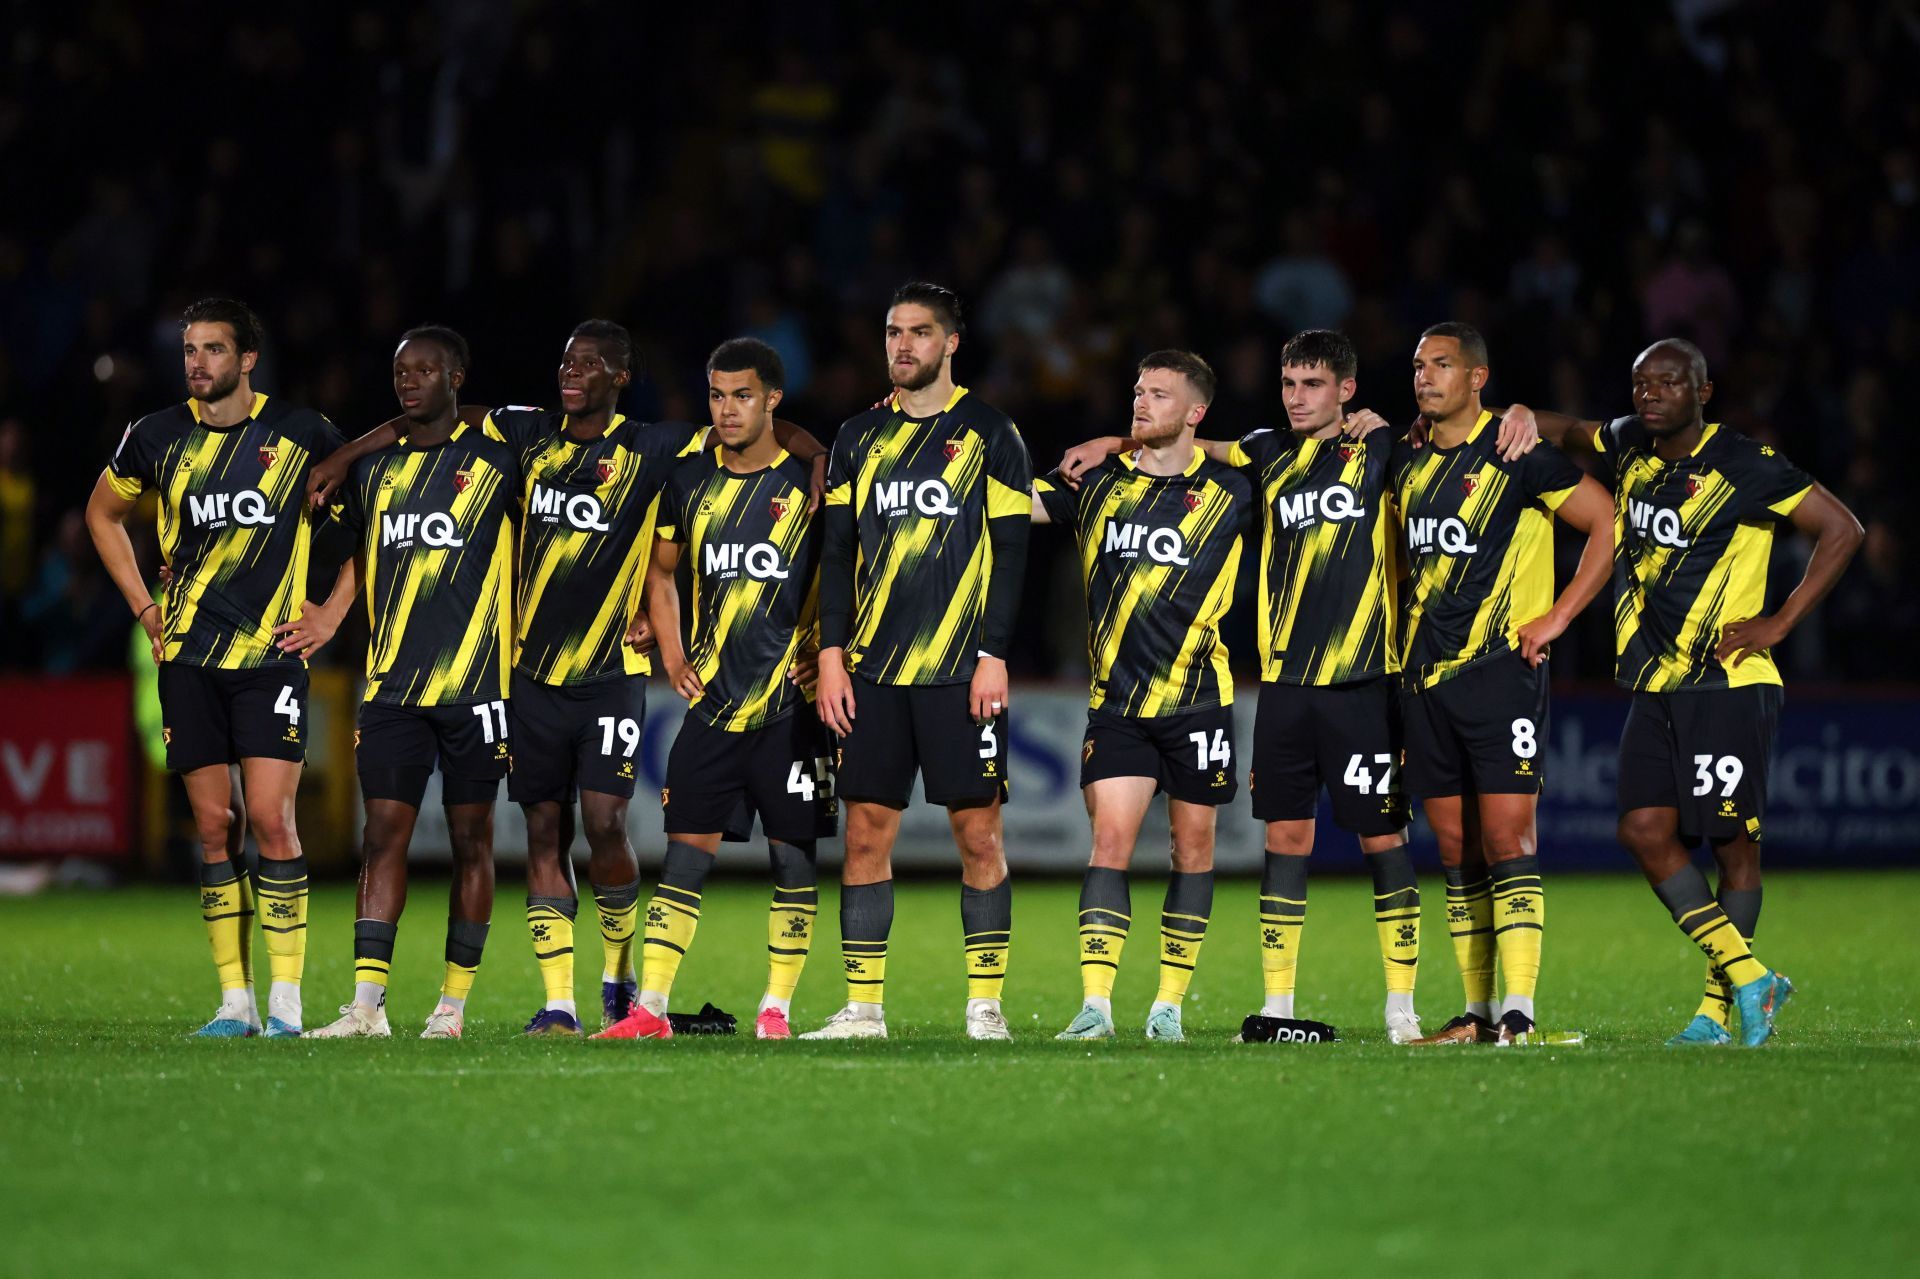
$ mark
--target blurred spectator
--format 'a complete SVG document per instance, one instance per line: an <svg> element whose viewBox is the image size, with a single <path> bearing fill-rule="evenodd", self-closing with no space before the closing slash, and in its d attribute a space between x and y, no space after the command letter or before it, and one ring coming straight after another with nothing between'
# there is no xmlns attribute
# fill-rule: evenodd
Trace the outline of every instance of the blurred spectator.
<svg viewBox="0 0 1920 1279"><path fill-rule="evenodd" d="M1352 307L1353 293L1343 270L1327 252L1310 218L1297 212L1288 215L1285 225L1285 251L1260 270L1254 289L1261 310L1291 331L1312 328L1340 328Z"/></svg>
<svg viewBox="0 0 1920 1279"><path fill-rule="evenodd" d="M823 436L885 391L880 322L893 287L922 275L960 288L975 322L959 354L959 378L1015 416L1042 470L1081 436L1123 429L1136 359L1161 344L1198 348L1222 376L1209 434L1284 425L1274 357L1294 329L1345 325L1362 353L1360 402L1403 422L1412 412L1405 361L1421 328L1449 317L1481 324L1493 350L1493 395L1599 416L1625 408L1627 362L1656 336L1691 336L1712 358L1717 419L1765 436L1873 516L1868 551L1793 653L1883 678L1920 676L1910 549L1920 529L1890 476L1900 430L1887 402L1920 354L1920 120L1906 91L1919 30L1904 9L1674 0L1667 5L1595 7L1498 0L1447 23L1413 0L1292 7L1233 0L1178 7L1126 0L992 6L954 22L861 0L766 8L728 24L700 6L588 6L428 0L259 9L237 26L171 25L119 0L15 11L0 86L0 162L10 174L62 174L0 210L0 665L115 665L126 619L71 522L128 420L180 398L176 315L197 296L233 292L262 312L271 336L255 381L357 431L392 414L386 356L399 329L427 319L455 324L474 345L468 396L493 404L541 398L570 326L598 314L629 324L648 365L622 407L632 415L700 410L703 358L742 327L772 340L788 361L787 415ZM1083 660L1047 589L1077 573L1063 540L1039 536L1022 627L1023 676ZM180 66L221 65L221 109L189 135L153 104L177 97ZM1590 679L1610 674L1603 609L1555 665ZM1459 86L1444 142L1431 137L1441 80ZM1265 75L1261 50L1287 49L1289 76ZM1783 538L1783 575L1805 552Z"/></svg>
<svg viewBox="0 0 1920 1279"><path fill-rule="evenodd" d="M1731 336L1739 317L1739 302L1730 276L1709 255L1707 231L1700 222L1690 221L1681 225L1672 251L1647 283L1645 301L1646 332L1687 338L1699 346L1711 365L1724 362L1731 354Z"/></svg>

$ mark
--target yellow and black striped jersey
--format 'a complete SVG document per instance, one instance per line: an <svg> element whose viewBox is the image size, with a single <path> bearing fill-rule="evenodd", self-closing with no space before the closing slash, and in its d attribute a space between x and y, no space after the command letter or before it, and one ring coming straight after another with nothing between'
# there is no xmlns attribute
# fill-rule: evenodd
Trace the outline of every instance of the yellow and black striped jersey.
<svg viewBox="0 0 1920 1279"><path fill-rule="evenodd" d="M1029 520L1033 472L1024 443L1008 417L957 386L945 408L928 419L909 418L895 400L846 421L834 442L829 466L827 504L852 507L857 539L853 610L847 654L849 667L874 682L912 686L969 681L982 643L993 559L988 520L1008 516Z"/></svg>
<svg viewBox="0 0 1920 1279"><path fill-rule="evenodd" d="M361 540L370 626L365 700L371 703L416 706L463 705L505 697L511 639L512 532L509 522L520 492L519 464L510 447L461 423L447 442L420 448L402 440L357 461L338 516Z"/></svg>
<svg viewBox="0 0 1920 1279"><path fill-rule="evenodd" d="M782 451L769 467L742 475L727 469L718 449L683 460L674 470L661 497L658 535L683 545L690 567L694 601L688 661L705 686L689 712L722 731L745 732L782 718L807 699L786 676L801 648L817 646L818 526L808 511L810 468Z"/></svg>
<svg viewBox="0 0 1920 1279"><path fill-rule="evenodd" d="M1544 442L1512 463L1498 457L1496 418L1484 410L1466 441L1450 448L1403 440L1392 452L1393 490L1410 577L1403 590L1402 673L1408 688L1428 688L1483 660L1516 648L1518 627L1550 611L1554 596L1552 513L1578 485L1583 473L1557 449Z"/></svg>
<svg viewBox="0 0 1920 1279"><path fill-rule="evenodd" d="M1082 559L1089 618L1090 707L1133 717L1156 717L1233 702L1233 682L1218 627L1232 600L1245 532L1254 520L1253 484L1241 471L1210 461L1198 447L1181 475L1157 477L1138 470L1135 454L1116 455L1087 472L1077 493L1053 475L1034 484L1051 520L1074 527Z"/></svg>
<svg viewBox="0 0 1920 1279"><path fill-rule="evenodd" d="M300 659L275 648L272 628L290 619L308 598L307 576L312 526L306 514L306 481L313 466L342 444L341 436L323 416L255 393L249 418L228 428L201 423L199 402L189 401L139 419L127 429L107 468L108 485L122 498L133 501L149 488L158 491L158 537L171 580L160 598L164 660L225 669L249 668L276 662L300 663Z"/></svg>
<svg viewBox="0 0 1920 1279"><path fill-rule="evenodd" d="M1248 471L1261 495L1264 527L1260 572L1262 681L1326 686L1370 678L1399 669L1395 641L1396 573L1386 490L1393 442L1386 438L1318 440L1282 430L1257 430L1232 445L1229 463Z"/></svg>
<svg viewBox="0 0 1920 1279"><path fill-rule="evenodd" d="M685 423L637 423L616 414L600 438L582 443L567 437L564 413L517 407L494 410L482 429L510 445L520 462L525 502L519 539L514 668L548 685L570 685L651 672L650 659L623 644L626 629L638 606L653 538L657 496L679 457L697 449L705 429Z"/></svg>
<svg viewBox="0 0 1920 1279"><path fill-rule="evenodd" d="M1707 425L1698 445L1687 457L1668 462L1654 454L1652 437L1638 417L1621 417L1599 429L1595 447L1613 463L1616 500L1615 612L1618 683L1634 690L1664 692L1782 683L1769 652L1751 653L1730 670L1714 657L1723 625L1760 616L1765 610L1766 581L1776 522L1791 514L1812 488L1813 479L1770 447L1716 424Z"/></svg>

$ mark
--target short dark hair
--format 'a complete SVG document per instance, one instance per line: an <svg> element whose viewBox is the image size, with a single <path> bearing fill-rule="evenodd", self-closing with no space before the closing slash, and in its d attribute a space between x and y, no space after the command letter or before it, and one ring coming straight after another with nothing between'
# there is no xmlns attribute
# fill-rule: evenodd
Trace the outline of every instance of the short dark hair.
<svg viewBox="0 0 1920 1279"><path fill-rule="evenodd" d="M239 353L259 352L264 336L264 327L256 314L243 303L235 299L214 297L198 301L185 308L180 321L180 330L183 334L190 325L197 323L223 323L229 325Z"/></svg>
<svg viewBox="0 0 1920 1279"><path fill-rule="evenodd" d="M1423 331L1420 337L1423 341L1430 337L1451 337L1458 341L1463 358L1473 367L1482 367L1490 364L1487 344L1482 334L1471 325L1456 321L1447 321L1435 324Z"/></svg>
<svg viewBox="0 0 1920 1279"><path fill-rule="evenodd" d="M1310 329L1297 334L1287 341L1281 353L1281 366L1308 367L1322 365L1332 372L1337 380L1353 378L1357 373L1357 354L1352 343L1342 332L1325 329Z"/></svg>
<svg viewBox="0 0 1920 1279"><path fill-rule="evenodd" d="M752 371L757 375L767 392L784 388L784 364L777 350L765 341L752 337L737 337L723 342L712 351L706 364L706 373Z"/></svg>
<svg viewBox="0 0 1920 1279"><path fill-rule="evenodd" d="M964 333L964 316L960 297L952 290L940 285L925 281L910 281L897 288L889 305L889 309L905 304L923 305L933 312L936 319L949 333Z"/></svg>
<svg viewBox="0 0 1920 1279"><path fill-rule="evenodd" d="M470 355L468 343L458 332L444 325L427 324L414 327L402 334L399 345L415 340L430 341L441 346L449 358L450 368L465 371L468 366Z"/></svg>
<svg viewBox="0 0 1920 1279"><path fill-rule="evenodd" d="M576 325L569 338L590 338L600 344L603 356L618 368L634 369L634 347L630 333L624 326L609 320L591 319Z"/></svg>
<svg viewBox="0 0 1920 1279"><path fill-rule="evenodd" d="M1212 368L1203 358L1192 352L1174 349L1164 349L1150 354L1140 361L1136 373L1159 369L1171 370L1183 374L1194 388L1202 403L1210 404L1217 388L1217 378Z"/></svg>

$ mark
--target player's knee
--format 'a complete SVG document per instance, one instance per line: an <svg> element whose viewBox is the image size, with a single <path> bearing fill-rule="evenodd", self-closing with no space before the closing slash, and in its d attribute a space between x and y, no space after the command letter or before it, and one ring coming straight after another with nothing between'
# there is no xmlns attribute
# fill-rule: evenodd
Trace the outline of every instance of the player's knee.
<svg viewBox="0 0 1920 1279"><path fill-rule="evenodd" d="M894 829L894 824L869 819L861 810L857 809L849 814L845 839L846 856L850 862L856 858L866 861L877 860L884 863L890 854Z"/></svg>
<svg viewBox="0 0 1920 1279"><path fill-rule="evenodd" d="M981 820L967 820L954 823L954 832L957 848L964 863L996 863L1002 856L1001 832L998 823Z"/></svg>
<svg viewBox="0 0 1920 1279"><path fill-rule="evenodd" d="M249 825L263 855L281 860L297 853L297 841L292 813L284 807L276 806L273 810L249 813Z"/></svg>
<svg viewBox="0 0 1920 1279"><path fill-rule="evenodd" d="M492 831L489 827L482 830L469 828L464 830L450 830L450 842L452 860L457 868L467 868L491 862L493 850Z"/></svg>
<svg viewBox="0 0 1920 1279"><path fill-rule="evenodd" d="M1674 824L1661 810L1647 809L1636 809L1621 815L1617 827L1617 839L1630 852L1640 859L1658 850L1675 837Z"/></svg>
<svg viewBox="0 0 1920 1279"><path fill-rule="evenodd" d="M1490 830L1483 833L1482 848L1487 862L1499 862L1532 855L1536 848L1536 840L1531 830Z"/></svg>
<svg viewBox="0 0 1920 1279"><path fill-rule="evenodd" d="M1213 869L1214 857L1213 841L1209 840L1202 843L1184 843L1177 840L1172 847L1171 867L1174 872L1184 874L1203 873Z"/></svg>
<svg viewBox="0 0 1920 1279"><path fill-rule="evenodd" d="M1095 824L1092 836L1092 865L1103 867L1124 869L1129 865L1136 841L1136 833L1119 827Z"/></svg>
<svg viewBox="0 0 1920 1279"><path fill-rule="evenodd" d="M597 853L606 850L625 847L626 838L625 811L613 812L585 811L582 816L583 832L591 850Z"/></svg>
<svg viewBox="0 0 1920 1279"><path fill-rule="evenodd" d="M559 812L546 805L529 805L524 810L530 856L541 854L551 855L557 853L561 823Z"/></svg>
<svg viewBox="0 0 1920 1279"><path fill-rule="evenodd" d="M1268 823L1265 847L1267 851L1288 856L1309 856L1313 850L1314 840L1314 823Z"/></svg>
<svg viewBox="0 0 1920 1279"><path fill-rule="evenodd" d="M218 849L224 854L227 850L228 839L234 826L235 818L231 810L223 806L209 811L196 811L194 815L196 831L203 848L210 850Z"/></svg>

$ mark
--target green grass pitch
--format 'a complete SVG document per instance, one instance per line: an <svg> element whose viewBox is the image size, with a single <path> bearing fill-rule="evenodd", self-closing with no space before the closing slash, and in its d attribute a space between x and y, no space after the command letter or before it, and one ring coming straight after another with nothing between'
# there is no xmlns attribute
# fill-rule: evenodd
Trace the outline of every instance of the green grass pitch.
<svg viewBox="0 0 1920 1279"><path fill-rule="evenodd" d="M540 998L515 883L505 883L462 1043L415 1040L439 980L443 885L417 884L395 956L391 1043L189 1042L216 996L191 887L0 900L0 1274L98 1274L1092 1274L1876 1275L1906 1272L1920 1252L1920 1042L1914 1020L1920 1000L1920 873L1781 874L1769 880L1760 951L1801 985L1774 1044L1759 1052L1666 1050L1660 1042L1692 1014L1702 962L1637 879L1551 879L1541 1023L1586 1031L1585 1048L1412 1052L1387 1046L1379 1026L1380 978L1365 882L1327 877L1315 883L1303 948L1301 1014L1334 1022L1350 1039L1334 1046L1234 1045L1228 1039L1259 997L1252 883L1223 882L1186 1017L1192 1043L1151 1046L1137 1037L1153 987L1159 881L1135 880L1136 928L1115 996L1124 1037L1088 1047L1050 1040L1077 1007L1073 883L1018 883L1008 1009L1018 1042L975 1046L962 1038L957 885L902 884L889 971L890 1043L760 1044L746 1038L610 1045L516 1038ZM682 1006L710 999L749 1020L764 980L764 887L739 879L714 884L677 992ZM350 889L338 884L315 893L306 986L308 1022L325 1020L350 991ZM1457 1009L1458 980L1430 876L1419 1008L1433 1027ZM807 1030L842 1001L832 886L794 1014ZM598 931L583 916L580 995L590 1028L597 1023Z"/></svg>

